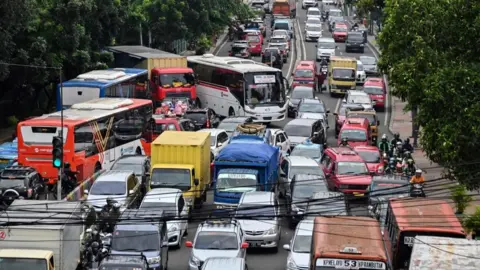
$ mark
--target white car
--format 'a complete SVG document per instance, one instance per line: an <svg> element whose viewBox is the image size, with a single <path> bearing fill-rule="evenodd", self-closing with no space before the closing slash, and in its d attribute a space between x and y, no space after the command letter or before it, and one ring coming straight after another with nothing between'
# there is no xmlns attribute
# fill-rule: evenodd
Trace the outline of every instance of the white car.
<svg viewBox="0 0 480 270"><path fill-rule="evenodd" d="M366 79L366 74L363 63L359 60L357 60L357 64L356 79L356 83L359 84L363 85Z"/></svg>
<svg viewBox="0 0 480 270"><path fill-rule="evenodd" d="M307 19L310 18L316 18L321 19L321 11L316 7L310 7L309 9L308 7L307 14Z"/></svg>
<svg viewBox="0 0 480 270"><path fill-rule="evenodd" d="M307 18L307 20L305 25L306 29L308 27L322 27L322 23L320 19L318 18Z"/></svg>
<svg viewBox="0 0 480 270"><path fill-rule="evenodd" d="M310 7L317 7L318 5L317 0L303 0L302 5L302 9L306 9Z"/></svg>
<svg viewBox="0 0 480 270"><path fill-rule="evenodd" d="M365 110L373 109L373 105L374 105L369 95L369 94L366 93L362 91L354 90L349 90L345 95L345 97L343 101L343 103L351 104L355 104L363 106Z"/></svg>
<svg viewBox="0 0 480 270"><path fill-rule="evenodd" d="M314 224L314 220L303 220L298 223L294 235L289 244L283 245L283 248L288 251L286 270L297 269L308 269L309 265L310 257L310 250L312 238Z"/></svg>
<svg viewBox="0 0 480 270"><path fill-rule="evenodd" d="M272 138L271 140L273 144L274 145L279 146L281 151L286 152L290 152L290 140L285 132L281 129L270 129Z"/></svg>
<svg viewBox="0 0 480 270"><path fill-rule="evenodd" d="M190 209L190 207L183 198L183 194L181 190L173 188L156 188L150 190L144 197L139 209L147 210L151 209L158 210L163 210L165 215L171 218L167 221L168 239L168 246L173 246L180 247L181 243L182 237L188 233L188 220Z"/></svg>
<svg viewBox="0 0 480 270"><path fill-rule="evenodd" d="M305 30L305 41L315 41L322 37L322 27L309 25L306 25Z"/></svg>
<svg viewBox="0 0 480 270"><path fill-rule="evenodd" d="M322 0L322 3L325 5L335 5L336 1L334 0Z"/></svg>
<svg viewBox="0 0 480 270"><path fill-rule="evenodd" d="M210 146L212 154L213 154L215 158L221 150L228 144L229 137L226 131L222 129L202 129L197 132L209 132L210 134L211 141Z"/></svg>
<svg viewBox="0 0 480 270"><path fill-rule="evenodd" d="M323 59L329 60L331 56L335 56L337 47L335 44L335 40L333 38L329 37L321 37L323 38L319 38L317 43L316 46L317 51L316 55L316 59L317 61L321 61Z"/></svg>

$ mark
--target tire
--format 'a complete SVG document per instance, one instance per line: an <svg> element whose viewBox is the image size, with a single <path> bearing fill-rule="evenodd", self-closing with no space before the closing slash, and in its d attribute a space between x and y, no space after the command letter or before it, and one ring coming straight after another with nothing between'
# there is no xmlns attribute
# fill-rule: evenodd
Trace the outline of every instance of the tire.
<svg viewBox="0 0 480 270"><path fill-rule="evenodd" d="M137 155L142 155L142 152L140 148L138 146L135 153Z"/></svg>
<svg viewBox="0 0 480 270"><path fill-rule="evenodd" d="M364 51L364 47L361 51L362 55L363 54L365 50Z"/></svg>
<svg viewBox="0 0 480 270"><path fill-rule="evenodd" d="M231 117L235 117L235 112L233 108L231 107L230 106L228 116Z"/></svg>

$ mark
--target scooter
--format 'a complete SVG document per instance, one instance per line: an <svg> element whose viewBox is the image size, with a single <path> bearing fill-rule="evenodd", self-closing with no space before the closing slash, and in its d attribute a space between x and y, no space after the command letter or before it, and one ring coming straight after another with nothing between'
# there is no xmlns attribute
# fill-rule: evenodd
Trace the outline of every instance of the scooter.
<svg viewBox="0 0 480 270"><path fill-rule="evenodd" d="M418 184L414 184L411 186L410 195L412 197L425 197L424 189L424 185L422 184L420 184L416 183Z"/></svg>

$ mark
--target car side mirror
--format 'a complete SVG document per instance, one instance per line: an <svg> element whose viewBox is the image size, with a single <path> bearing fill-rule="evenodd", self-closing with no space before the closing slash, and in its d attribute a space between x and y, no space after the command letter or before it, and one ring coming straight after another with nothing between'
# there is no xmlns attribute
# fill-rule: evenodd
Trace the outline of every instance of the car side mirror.
<svg viewBox="0 0 480 270"><path fill-rule="evenodd" d="M280 172L280 176L284 178L288 176L286 174L285 172Z"/></svg>
<svg viewBox="0 0 480 270"><path fill-rule="evenodd" d="M87 196L89 192L86 188L84 191L85 196L86 194Z"/></svg>
<svg viewBox="0 0 480 270"><path fill-rule="evenodd" d="M130 195L134 193L134 190L129 190L129 193L128 194Z"/></svg>
<svg viewBox="0 0 480 270"><path fill-rule="evenodd" d="M199 179L195 178L194 181L195 186L198 186L199 184Z"/></svg>
<svg viewBox="0 0 480 270"><path fill-rule="evenodd" d="M283 244L283 249L287 250L285 251L290 251L290 245L289 244L285 244L284 246Z"/></svg>
<svg viewBox="0 0 480 270"><path fill-rule="evenodd" d="M190 241L186 241L185 243L185 247L190 248L194 247L193 246L193 243Z"/></svg>

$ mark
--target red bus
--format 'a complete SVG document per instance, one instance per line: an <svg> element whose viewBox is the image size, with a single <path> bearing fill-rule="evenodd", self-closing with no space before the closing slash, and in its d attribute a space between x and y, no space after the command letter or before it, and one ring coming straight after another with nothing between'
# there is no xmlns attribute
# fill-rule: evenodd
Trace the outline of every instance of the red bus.
<svg viewBox="0 0 480 270"><path fill-rule="evenodd" d="M463 230L462 225L456 216L454 211L448 202L442 200L425 198L396 198L390 200L385 219L385 224L384 235L391 254L393 269L408 269L411 254L415 236L419 235L448 237L457 238L466 238L466 234Z"/></svg>
<svg viewBox="0 0 480 270"><path fill-rule="evenodd" d="M149 155L152 130L152 101L143 99L99 98L82 103L74 104L68 109L63 111L64 162L69 162L73 171L79 172L77 176L79 183L102 169L109 169L113 162L124 154L145 154ZM61 131L61 112L55 112L20 122L17 127L19 156L17 161L22 165L31 166L37 170L44 179L51 185L55 184L58 178L58 170L52 166L52 137L59 135Z"/></svg>

